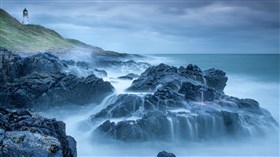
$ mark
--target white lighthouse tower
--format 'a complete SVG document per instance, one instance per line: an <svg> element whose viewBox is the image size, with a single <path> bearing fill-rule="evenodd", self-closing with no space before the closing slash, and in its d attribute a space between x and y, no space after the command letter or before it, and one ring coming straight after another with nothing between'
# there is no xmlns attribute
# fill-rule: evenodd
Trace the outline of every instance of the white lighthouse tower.
<svg viewBox="0 0 280 157"><path fill-rule="evenodd" d="M25 8L23 11L23 19L22 24L24 25L28 25L29 23L29 19L28 10Z"/></svg>

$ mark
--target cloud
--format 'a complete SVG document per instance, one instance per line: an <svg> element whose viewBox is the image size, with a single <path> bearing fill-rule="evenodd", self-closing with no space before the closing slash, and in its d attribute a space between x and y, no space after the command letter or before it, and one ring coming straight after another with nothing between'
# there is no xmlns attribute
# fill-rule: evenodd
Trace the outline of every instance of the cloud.
<svg viewBox="0 0 280 157"><path fill-rule="evenodd" d="M56 30L64 36L78 39L103 48L117 51L147 53L182 53L186 52L197 53L205 53L209 52L222 53L278 53L279 49L279 1L261 1L257 0L253 2L248 0L240 1L231 0L225 1L214 0L190 1L94 1L47 1L22 1L20 2L3 0L2 7L20 19L22 8L27 7L30 11L30 22L40 24Z"/></svg>

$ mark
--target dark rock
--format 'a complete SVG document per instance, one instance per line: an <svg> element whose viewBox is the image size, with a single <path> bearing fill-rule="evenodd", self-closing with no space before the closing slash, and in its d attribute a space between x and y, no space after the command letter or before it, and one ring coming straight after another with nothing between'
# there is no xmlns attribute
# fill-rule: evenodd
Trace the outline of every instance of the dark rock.
<svg viewBox="0 0 280 157"><path fill-rule="evenodd" d="M24 58L22 63L23 75L24 76L25 76L32 73L44 73L49 74L54 73L60 73L61 69L65 67L59 59L59 58L49 53L41 53L28 57Z"/></svg>
<svg viewBox="0 0 280 157"><path fill-rule="evenodd" d="M82 61L78 61L76 64L77 66L85 69L87 69L91 66L87 63Z"/></svg>
<svg viewBox="0 0 280 157"><path fill-rule="evenodd" d="M105 70L95 69L94 70L95 73L94 74L100 77L107 77L107 72Z"/></svg>
<svg viewBox="0 0 280 157"><path fill-rule="evenodd" d="M75 140L71 137L66 135L65 130L65 124L61 121L57 121L54 119L47 119L42 117L38 115L32 114L27 111L10 111L0 108L0 137L1 145L0 154L3 156L53 156L76 157L76 144Z"/></svg>
<svg viewBox="0 0 280 157"><path fill-rule="evenodd" d="M15 78L22 76L23 70L22 64L22 60L20 56L12 53L8 51L5 49L0 49L0 70L1 68L0 75L0 88L4 82L13 82Z"/></svg>
<svg viewBox="0 0 280 157"><path fill-rule="evenodd" d="M63 70L71 64L65 61L60 61L59 58L49 53L42 53L23 58L4 49L0 49L0 65L1 69L0 76L0 104L8 108L21 108L28 107L37 109L42 108L48 108L52 106L57 106L73 104L74 105L83 105L94 102L98 103L109 94L113 92L113 86L108 82L103 81L103 79L98 78L94 75L90 75L86 77L78 77L74 75L63 73ZM76 63L83 67L87 66L87 63L81 62ZM99 73L106 74L106 72L101 70L95 70Z"/></svg>
<svg viewBox="0 0 280 157"><path fill-rule="evenodd" d="M97 128L97 130L106 136L108 136L114 139L126 141L143 141L149 139L149 140L158 139L168 139L169 128L168 124L169 122L165 115L159 112L152 112L145 115L142 119L135 121L132 120L128 121L123 121L116 123L108 121L105 122Z"/></svg>
<svg viewBox="0 0 280 157"><path fill-rule="evenodd" d="M67 139L69 146L71 152L69 153L73 154L74 157L78 156L77 155L77 151L76 147L77 143L75 139L73 137L69 136L67 136Z"/></svg>
<svg viewBox="0 0 280 157"><path fill-rule="evenodd" d="M259 104L256 100L250 99L241 99L238 101L238 105L240 108L244 108L256 110L260 109Z"/></svg>
<svg viewBox="0 0 280 157"><path fill-rule="evenodd" d="M75 61L73 60L62 60L63 63L67 65L74 66L75 65Z"/></svg>
<svg viewBox="0 0 280 157"><path fill-rule="evenodd" d="M128 74L127 75L118 77L119 79L123 79L132 80L139 77L140 76L132 73L130 73Z"/></svg>
<svg viewBox="0 0 280 157"><path fill-rule="evenodd" d="M214 69L202 72L196 65L188 65L187 68L180 67L179 69L161 63L160 65L148 68L138 79L134 80L131 86L128 90L135 91L149 91L149 93L142 95L135 94L123 95L115 95L106 102L109 106L94 115L90 116L90 122L94 125L101 123L94 132L102 135L108 138L126 141L151 141L155 140L172 141L197 141L221 138L225 136L235 137L237 136L246 137L255 136L255 134L262 134L267 130L276 132L279 125L276 120L271 117L270 113L260 107L257 101L250 99L240 99L225 95L222 91L225 85L227 78L224 72ZM122 119L114 123L114 118Z"/></svg>
<svg viewBox="0 0 280 157"><path fill-rule="evenodd" d="M239 115L236 113L234 113L226 111L223 111L221 112L224 120L224 123L228 132L232 134L236 133L238 131L239 123Z"/></svg>
<svg viewBox="0 0 280 157"><path fill-rule="evenodd" d="M193 84L189 82L183 82L182 86L181 87L178 92L184 94L185 94L185 98L186 100L199 101L215 101L213 100L218 99L219 95L214 89L203 86L199 84L197 85Z"/></svg>
<svg viewBox="0 0 280 157"><path fill-rule="evenodd" d="M205 70L204 73L205 76L204 76L207 82L207 84L210 88L211 87L220 92L223 91L226 85L226 83L228 79L226 76L226 73L220 70L214 69L208 69L210 70Z"/></svg>
<svg viewBox="0 0 280 157"><path fill-rule="evenodd" d="M176 67L172 67L164 64L159 64L161 65L151 67L147 69L144 73L142 73L138 79L133 81L132 85L128 88L128 90L133 91L152 91L157 87L160 85L164 85L171 82L176 85L180 87L183 82L189 82L193 83L200 84L203 86L207 86L211 88L213 88L219 92L222 92L224 88L226 85L227 77L226 77L224 72L220 70L212 69L207 70L203 72L202 72L200 68L195 65L190 64L186 67L188 68L181 67L177 69Z"/></svg>
<svg viewBox="0 0 280 157"><path fill-rule="evenodd" d="M116 118L130 116L135 112L138 110L139 110L143 103L143 100L139 97L135 95L134 95L122 94L124 95L119 95L116 101L111 104L106 108L101 111L92 117L93 118Z"/></svg>
<svg viewBox="0 0 280 157"><path fill-rule="evenodd" d="M100 102L104 97L113 92L113 86L109 82L105 82L101 79L91 75L85 78L79 78L73 75L67 75L62 73L54 75L38 74L33 73L21 78L10 84L5 84L0 90L0 97L1 101L0 104L10 108L34 107L38 109L39 108L47 108L51 106L58 106L70 104L83 105L93 102Z"/></svg>
<svg viewBox="0 0 280 157"><path fill-rule="evenodd" d="M173 153L169 153L165 151L161 151L163 152L159 152L157 155L157 157L176 157Z"/></svg>
<svg viewBox="0 0 280 157"><path fill-rule="evenodd" d="M175 67L171 67L167 65L163 64L159 64L161 65L151 67L146 70L146 71L142 73L138 79L134 80L132 84L127 90L132 91L151 91L155 90L157 86L167 84L165 83L172 82L176 82L176 84L180 83L182 78L180 76L177 72L177 68Z"/></svg>

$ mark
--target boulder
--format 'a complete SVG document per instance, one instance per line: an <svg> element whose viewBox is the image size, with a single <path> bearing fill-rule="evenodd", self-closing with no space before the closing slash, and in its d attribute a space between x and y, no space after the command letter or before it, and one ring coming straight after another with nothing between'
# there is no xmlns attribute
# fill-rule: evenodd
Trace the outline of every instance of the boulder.
<svg viewBox="0 0 280 157"><path fill-rule="evenodd" d="M165 151L161 151L163 152L159 152L157 155L157 157L176 157L173 153L169 153Z"/></svg>
<svg viewBox="0 0 280 157"><path fill-rule="evenodd" d="M211 69L206 70L202 73L204 73L204 76L206 80L208 86L213 88L218 91L221 92L223 91L226 85L226 83L228 79L226 76L226 73L220 70L218 70L213 68Z"/></svg>
<svg viewBox="0 0 280 157"><path fill-rule="evenodd" d="M59 156L69 157L73 157L77 156L76 149L76 144L75 139L71 137L66 135L65 128L65 124L61 121L57 121L54 119L47 119L35 114L30 113L30 112L25 110L15 111L11 111L1 108L0 109L0 138L1 144L0 155L9 157L10 156L16 157L25 156L40 156L44 157L53 156L61 157Z"/></svg>

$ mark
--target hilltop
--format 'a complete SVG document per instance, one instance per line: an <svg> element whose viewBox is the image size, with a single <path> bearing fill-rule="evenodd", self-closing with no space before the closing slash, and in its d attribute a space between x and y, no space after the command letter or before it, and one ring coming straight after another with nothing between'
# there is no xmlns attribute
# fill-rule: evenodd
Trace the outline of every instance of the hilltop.
<svg viewBox="0 0 280 157"><path fill-rule="evenodd" d="M0 8L0 37L1 41L0 43L0 47L5 48L11 51L18 52L42 52L55 50L56 51L61 51L66 50L72 48L76 46L83 47L91 47L91 46L74 39L69 39L63 38L60 34L53 30L43 27L44 26L30 24L28 25L23 25L17 20L4 10Z"/></svg>
<svg viewBox="0 0 280 157"><path fill-rule="evenodd" d="M17 20L12 16L4 10L0 8L0 47L16 53L21 52L28 53L49 52L55 54L59 52L67 52L71 53L71 52L76 54L82 52L84 53L87 52L91 53L98 61L102 61L106 60L106 65L108 60L111 62L111 60L118 61L124 60L125 61L129 60L133 58L138 58L142 59L143 56L132 54L121 53L113 51L106 51L101 48L97 47L87 44L75 39L68 39L61 36L60 34L53 30L39 25L35 25L31 24L27 25L23 25Z"/></svg>

